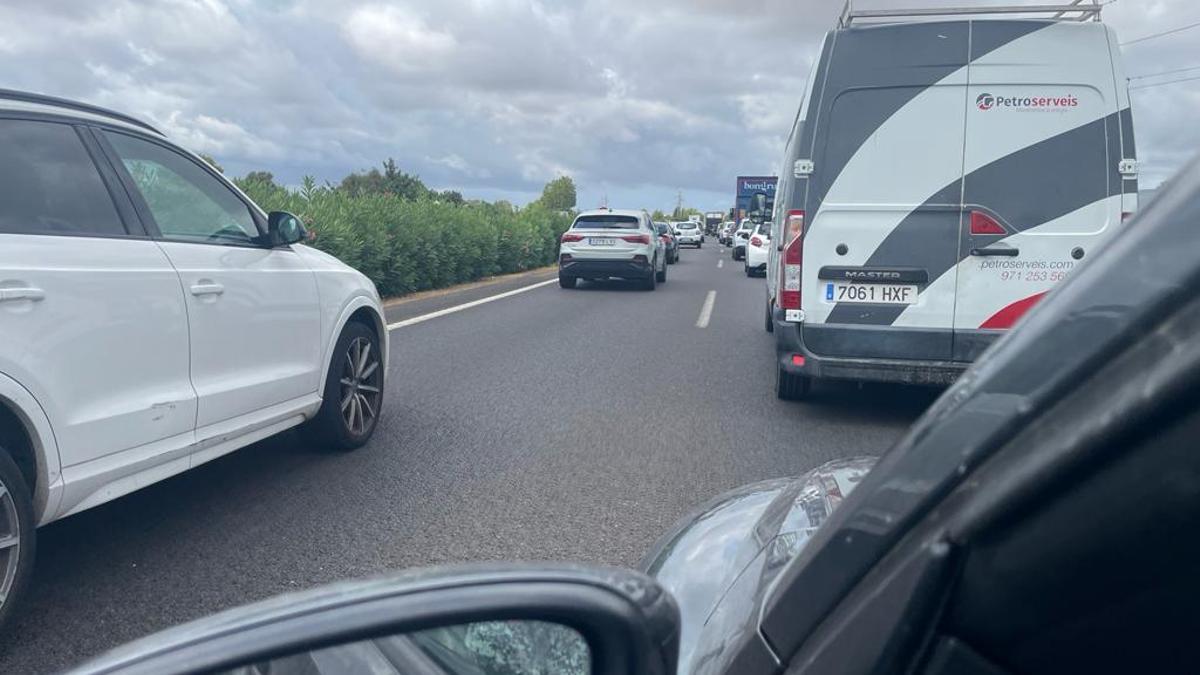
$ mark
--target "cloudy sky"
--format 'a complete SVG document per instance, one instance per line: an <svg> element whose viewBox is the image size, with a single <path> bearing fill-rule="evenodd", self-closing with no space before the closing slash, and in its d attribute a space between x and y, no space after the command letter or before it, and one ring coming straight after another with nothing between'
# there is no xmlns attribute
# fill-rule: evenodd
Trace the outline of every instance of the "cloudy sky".
<svg viewBox="0 0 1200 675"><path fill-rule="evenodd" d="M293 186L305 175L331 181L390 157L433 187L458 189L470 197L528 202L555 175L572 175L580 187L580 206L596 206L606 195L611 205L670 209L680 190L687 204L710 210L729 207L736 174L773 173L821 36L834 22L843 0L112 0L0 0L0 86L87 100L147 118L184 146L215 156L232 176L263 168ZM1158 183L1200 146L1200 79L1132 90L1144 184ZM1194 68L1132 81L1133 87L1200 76L1200 26L1125 46L1130 77ZM1103 11L1124 42L1200 22L1200 4L1192 0L1116 0ZM858 7L891 7L890 0L858 0ZM933 5L947 0L906 0L904 5Z"/></svg>

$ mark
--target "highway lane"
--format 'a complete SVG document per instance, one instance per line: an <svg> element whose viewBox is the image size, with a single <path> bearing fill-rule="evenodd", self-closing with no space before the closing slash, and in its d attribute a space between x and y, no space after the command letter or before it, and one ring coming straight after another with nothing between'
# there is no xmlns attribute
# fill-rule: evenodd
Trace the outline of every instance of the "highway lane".
<svg viewBox="0 0 1200 675"><path fill-rule="evenodd" d="M776 400L772 386L773 339L762 328L763 280L746 278L724 249L709 244L699 252L688 248L655 293L618 282L585 285L573 291L547 286L392 331L385 413L373 442L354 454L327 454L312 446L302 432L287 433L41 530L34 584L22 615L0 639L0 672L47 672L64 668L130 639L209 613L290 590L407 567L484 560L567 560L630 565L679 517L717 493L748 482L798 473L831 458L882 451L922 412L938 392L900 387L843 385L823 388L814 403L786 403ZM470 289L389 306L389 321L399 321L479 298L482 291ZM711 296L708 321L699 319Z"/></svg>

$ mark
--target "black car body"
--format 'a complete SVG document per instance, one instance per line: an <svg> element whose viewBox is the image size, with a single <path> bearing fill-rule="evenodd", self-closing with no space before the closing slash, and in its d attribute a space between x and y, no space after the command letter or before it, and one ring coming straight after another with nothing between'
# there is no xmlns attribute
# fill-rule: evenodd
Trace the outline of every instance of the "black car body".
<svg viewBox="0 0 1200 675"><path fill-rule="evenodd" d="M1194 164L1162 190L1145 210L996 344L868 472L869 459L829 464L801 478L750 485L707 504L665 537L644 562L650 575L592 568L502 569L470 574L429 572L389 582L338 587L341 593L279 599L154 637L84 667L83 672L182 672L247 663L267 655L439 621L529 617L566 623L588 639L594 673L669 672L762 675L780 673L934 673L1199 672L1200 654L1193 637L1200 629L1200 543L1200 289L1200 164Z"/></svg>

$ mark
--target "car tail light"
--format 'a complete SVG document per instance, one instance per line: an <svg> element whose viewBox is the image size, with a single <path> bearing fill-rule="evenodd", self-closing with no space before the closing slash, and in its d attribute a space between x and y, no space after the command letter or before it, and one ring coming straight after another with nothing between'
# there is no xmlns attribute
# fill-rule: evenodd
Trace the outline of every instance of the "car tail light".
<svg viewBox="0 0 1200 675"><path fill-rule="evenodd" d="M578 242L583 240L584 238L582 235L569 233L564 233L561 237L560 242L565 243Z"/></svg>
<svg viewBox="0 0 1200 675"><path fill-rule="evenodd" d="M804 210L788 210L782 240L786 242L783 248L783 259L780 268L779 293L778 304L782 310L799 310L801 306L801 267L803 255L803 235L805 215Z"/></svg>
<svg viewBox="0 0 1200 675"><path fill-rule="evenodd" d="M641 234L637 235L625 235L621 237L624 241L632 243L638 243L646 245L650 244L650 237L646 234Z"/></svg>
<svg viewBox="0 0 1200 675"><path fill-rule="evenodd" d="M806 361L805 356L797 354L792 354L791 361L793 366L802 367L805 365Z"/></svg>
<svg viewBox="0 0 1200 675"><path fill-rule="evenodd" d="M752 246L758 247L762 247L762 239L757 236L752 237L750 242Z"/></svg>
<svg viewBox="0 0 1200 675"><path fill-rule="evenodd" d="M970 233L973 235L1003 235L1008 233L996 220L987 214L979 211L970 211Z"/></svg>

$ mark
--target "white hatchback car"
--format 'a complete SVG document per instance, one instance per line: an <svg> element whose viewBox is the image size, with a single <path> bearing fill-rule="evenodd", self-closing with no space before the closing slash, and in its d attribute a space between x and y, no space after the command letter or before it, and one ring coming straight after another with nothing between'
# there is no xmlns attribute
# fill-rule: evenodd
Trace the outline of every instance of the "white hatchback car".
<svg viewBox="0 0 1200 675"><path fill-rule="evenodd" d="M769 254L771 221L756 225L745 245L744 268L746 276L754 276L760 274L765 277Z"/></svg>
<svg viewBox="0 0 1200 675"><path fill-rule="evenodd" d="M697 248L701 248L704 241L704 235L700 224L693 221L685 221L681 222L675 222L671 224L676 234L680 246L689 245Z"/></svg>
<svg viewBox="0 0 1200 675"><path fill-rule="evenodd" d="M559 266L559 281L562 288L574 288L578 279L599 280L613 277L641 281L643 288L654 291L657 283L666 281L667 267L667 254L665 245L649 215L645 211L599 209L580 213L570 228L560 239Z"/></svg>
<svg viewBox="0 0 1200 675"><path fill-rule="evenodd" d="M730 237L731 256L733 260L743 260L746 254L746 247L750 237L756 226L748 218L742 220L738 227L734 230Z"/></svg>
<svg viewBox="0 0 1200 675"><path fill-rule="evenodd" d="M0 90L0 318L0 625L10 614L32 571L35 527L101 504L304 422L331 448L354 449L369 440L379 419L387 360L387 338L380 298L371 280L328 255L300 244L307 236L300 220L289 213L265 213L201 159L171 144L153 127L124 115L71 101Z"/></svg>

